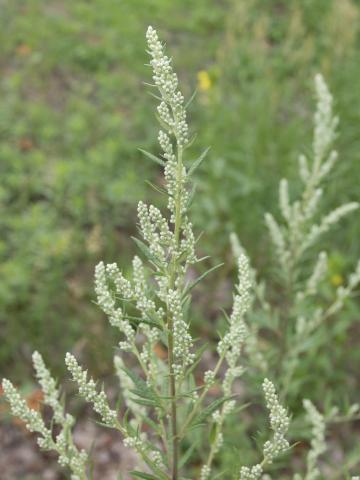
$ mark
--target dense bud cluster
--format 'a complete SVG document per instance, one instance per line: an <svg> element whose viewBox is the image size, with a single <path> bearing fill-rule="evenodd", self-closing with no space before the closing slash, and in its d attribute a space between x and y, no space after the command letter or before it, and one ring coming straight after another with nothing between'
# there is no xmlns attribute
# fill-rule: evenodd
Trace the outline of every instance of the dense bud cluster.
<svg viewBox="0 0 360 480"><path fill-rule="evenodd" d="M36 351L32 354L33 364L36 372L36 376L42 388L44 395L44 402L51 407L54 413L54 419L57 423L62 424L69 423L70 427L74 423L74 419L68 414L65 416L63 407L60 402L59 393L57 389L55 380L52 377L49 371L46 367L44 362L40 354Z"/></svg>
<svg viewBox="0 0 360 480"><path fill-rule="evenodd" d="M312 426L312 430L311 449L307 456L307 473L303 480L317 480L320 476L320 472L317 466L317 459L326 451L325 434L325 429L326 427L324 418L309 399L304 399L303 405L307 413L307 418Z"/></svg>
<svg viewBox="0 0 360 480"><path fill-rule="evenodd" d="M241 348L246 338L247 329L243 319L244 315L250 306L251 298L249 291L251 287L251 274L248 260L244 254L241 254L238 259L238 271L239 281L236 294L235 294L232 312L230 318L230 326L229 330L224 337L218 344L218 351L220 355L225 355L225 356L230 368L235 368L241 352Z"/></svg>
<svg viewBox="0 0 360 480"><path fill-rule="evenodd" d="M272 463L274 459L282 454L289 448L289 444L285 437L289 427L289 419L286 410L279 402L277 394L273 383L266 378L263 383L263 388L267 409L269 410L270 426L274 433L273 438L265 443L263 449L263 462L252 467L242 467L240 471L240 480L257 480L261 478L264 466Z"/></svg>
<svg viewBox="0 0 360 480"><path fill-rule="evenodd" d="M160 90L163 99L158 108L160 118L167 124L169 128L176 137L179 146L187 145L188 140L188 126L186 120L186 111L184 107L184 97L178 89L178 81L176 73L174 73L171 64L171 60L164 54L164 50L162 45L158 38L157 32L150 26L147 31L146 36L150 54L152 58L150 62L153 69L153 79L155 84Z"/></svg>
<svg viewBox="0 0 360 480"><path fill-rule="evenodd" d="M267 407L270 413L270 424L274 434L272 441L267 441L264 446L264 457L269 464L278 456L284 452L289 448L289 444L285 437L289 427L289 419L285 408L280 404L273 384L266 378L263 383L263 389Z"/></svg>
<svg viewBox="0 0 360 480"><path fill-rule="evenodd" d="M337 153L331 149L332 144L335 137L338 118L334 116L332 108L333 102L332 97L321 75L316 75L315 80L315 87L317 99L317 106L314 119L313 159L310 166L305 154L299 156L299 175L305 185L300 199L291 203L290 199L288 183L286 179L282 179L279 185L279 206L285 225L281 227L270 213L265 214L265 221L269 230L270 236L275 248L278 261L285 279L293 278L295 268L307 250L325 233L345 216L357 209L359 206L358 202L352 202L342 205L323 217L318 225L313 221L324 192L319 185L331 171L337 158Z"/></svg>
<svg viewBox="0 0 360 480"><path fill-rule="evenodd" d="M128 320L124 318L124 313L122 307L116 307L116 300L115 293L110 289L109 280L112 280L115 286L117 294L121 296L121 298L130 299L134 296L129 282L123 277L116 264L106 265L101 261L95 268L95 291L97 295L97 300L100 307L108 317L111 325L117 327L125 334L127 341L132 342L135 335L134 331Z"/></svg>
<svg viewBox="0 0 360 480"><path fill-rule="evenodd" d="M323 280L327 273L328 269L328 260L326 252L323 251L319 253L318 258L311 276L308 280L306 284L306 294L314 295L316 293L319 283Z"/></svg>
<svg viewBox="0 0 360 480"><path fill-rule="evenodd" d="M181 300L178 290L168 290L168 308L173 318L174 338L174 354L176 361L174 366L177 374L180 374L184 366L191 365L194 359L194 354L191 353L192 344L192 340L191 336L188 332L189 326L184 320L182 311Z"/></svg>
<svg viewBox="0 0 360 480"><path fill-rule="evenodd" d="M203 465L203 466L201 470L200 476L200 480L208 480L211 472L211 468L207 465Z"/></svg>
<svg viewBox="0 0 360 480"><path fill-rule="evenodd" d="M314 134L313 147L315 158L315 163L314 167L318 170L322 159L329 153L329 149L336 135L336 128L338 124L338 118L333 116L333 98L321 74L317 74L315 77L315 86L317 98L317 108L314 117L314 123L315 127Z"/></svg>
<svg viewBox="0 0 360 480"><path fill-rule="evenodd" d="M245 466L241 468L240 475L240 480L256 480L260 479L263 471L261 465L256 465L252 467L247 467Z"/></svg>
<svg viewBox="0 0 360 480"><path fill-rule="evenodd" d="M97 392L95 381L91 378L87 381L87 372L80 367L75 357L71 353L66 353L65 362L68 369L72 376L73 380L77 383L80 395L89 402L92 403L94 409L100 416L103 422L107 425L113 427L117 426L117 412L111 409L110 408L104 391Z"/></svg>
<svg viewBox="0 0 360 480"><path fill-rule="evenodd" d="M41 356L38 352L34 352L33 357L33 361L36 374L44 393L44 403L51 407L54 413L53 422L60 426L60 431L55 437L52 428L47 428L41 416L40 412L29 408L26 402L20 395L13 385L8 380L4 379L2 384L5 395L10 404L12 413L19 418L24 421L28 430L39 434L38 443L39 447L44 450L53 450L57 452L59 465L68 467L72 473L71 480L82 480L87 477L85 475L88 461L88 454L83 450L78 450L72 439L71 428L74 422L73 417L68 414L65 415L59 400L60 395L56 387L56 383L49 371L46 367Z"/></svg>
<svg viewBox="0 0 360 480"><path fill-rule="evenodd" d="M83 450L79 452L72 442L69 443L69 435L66 429L62 429L56 437L56 449L59 455L58 461L60 465L65 467L69 467L73 474L71 477L71 480L82 480L86 471L86 467L88 462L88 454Z"/></svg>
<svg viewBox="0 0 360 480"><path fill-rule="evenodd" d="M50 449L52 445L52 438L50 430L47 429L43 420L39 412L29 408L25 400L20 395L17 390L9 380L4 379L2 383L3 390L11 408L12 414L24 421L29 431L39 433L42 437L39 441L43 449Z"/></svg>

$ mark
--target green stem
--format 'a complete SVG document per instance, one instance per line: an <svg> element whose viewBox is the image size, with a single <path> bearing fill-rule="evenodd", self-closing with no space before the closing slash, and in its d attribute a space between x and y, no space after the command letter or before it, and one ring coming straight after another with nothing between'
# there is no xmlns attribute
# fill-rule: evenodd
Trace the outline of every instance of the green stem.
<svg viewBox="0 0 360 480"><path fill-rule="evenodd" d="M138 453L149 468L155 473L159 476L159 480L169 480L169 479L168 475L164 472L152 461L144 450L145 449L136 449L137 453ZM127 430L123 427L119 421L117 421L116 426L115 428L120 432L121 432L124 437L128 436Z"/></svg>
<svg viewBox="0 0 360 480"><path fill-rule="evenodd" d="M168 358L169 380L169 391L171 399L171 431L172 445L171 452L172 456L171 461L171 480L177 480L178 476L178 458L179 438L177 432L177 412L176 389L176 380L174 372L174 326L171 312L168 311ZM181 221L182 216L181 207L182 185L182 172L183 168L182 159L182 147L178 146L178 152L176 178L177 190L175 200L175 223L174 227L175 249L175 253L172 260L171 271L169 286L170 290L174 288L177 271L177 261L176 256L180 241Z"/></svg>
<svg viewBox="0 0 360 480"><path fill-rule="evenodd" d="M171 315L169 315L168 320L168 326L169 330L168 337L168 354L169 376L170 386L171 408L171 429L172 447L171 454L172 452L171 467L171 476L172 480L176 480L177 476L178 466L177 467L178 459L178 448L177 425L177 416L176 393L176 387L174 371L173 366L174 362L173 343L173 323Z"/></svg>
<svg viewBox="0 0 360 480"><path fill-rule="evenodd" d="M139 351L134 341L132 344L133 352L137 359L147 379L148 378L152 378L152 376L150 372L142 360ZM164 422L160 415L158 415L158 418L160 426L162 433L162 439L161 439L165 449L167 449L166 441L167 437ZM153 378L152 385L154 389L158 395L163 409L165 411L166 409L161 399L162 394L157 387L155 382Z"/></svg>
<svg viewBox="0 0 360 480"><path fill-rule="evenodd" d="M218 440L218 437L221 432L221 430L223 423L223 413L222 411L221 418L221 423L216 426L215 438L210 450L206 464L210 470L216 453L217 444Z"/></svg>
<svg viewBox="0 0 360 480"><path fill-rule="evenodd" d="M203 391L195 403L193 408L189 415L185 421L181 430L179 433L179 439L183 438L184 435L188 426L190 425L203 401L209 389L210 388L205 386ZM224 355L222 355L219 359L216 366L215 365L214 374L216 376L221 366L224 359Z"/></svg>

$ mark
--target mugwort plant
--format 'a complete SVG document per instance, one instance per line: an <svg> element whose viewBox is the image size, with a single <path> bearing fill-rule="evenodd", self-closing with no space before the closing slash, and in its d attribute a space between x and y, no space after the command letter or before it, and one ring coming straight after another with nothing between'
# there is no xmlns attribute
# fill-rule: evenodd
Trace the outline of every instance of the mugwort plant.
<svg viewBox="0 0 360 480"><path fill-rule="evenodd" d="M105 312L112 327L120 331L122 338L114 362L120 382L122 403L117 407L111 406L105 393L71 353L66 354L65 362L81 397L91 404L104 427L116 430L122 435L125 446L134 450L138 459L138 468L128 473L134 478L152 480L187 480L192 477L204 480L229 476L229 472L220 472L213 466L223 446L225 420L230 414L238 416L238 399L234 392L234 382L244 374L243 350L251 357L256 341L252 327L247 326L246 316L253 302L253 293L259 290L247 257L239 246L237 254L238 282L234 290L232 311L226 316L227 329L221 332L216 347L217 363L204 373L202 382L198 382L194 374L206 349L191 334L191 297L193 289L214 267L194 280L188 275L189 269L203 261L196 253L197 242L189 214L194 195L192 176L206 156L206 150L194 161L189 160L191 143L186 111L187 104L178 86L178 78L155 30L149 26L146 35L153 83L158 101L157 116L161 127L158 137L161 152L159 156L143 151L145 155L163 168L165 185L155 188L167 198L167 213L163 214L157 207L138 202L138 222L140 237L135 239L140 253L132 261L132 277L126 278L116 264L99 263L95 270L95 290L99 307ZM266 219L277 252L282 273L292 291L297 283L297 266L302 255L332 224L357 207L354 203L344 205L324 218L319 225L308 227L322 194L319 184L332 168L336 155L327 151L335 133L336 121L331 114L331 98L321 77L316 78L319 101L315 122L314 163L311 170L305 157L301 158L300 171L305 187L301 200L291 204L285 179L280 186L280 204L286 226L283 230L269 213ZM52 409L53 415L50 425L46 423L39 412L31 409L9 380L3 380L3 388L13 414L23 420L30 431L37 433L40 449L57 451L59 464L69 469L72 480L93 479L90 453L79 449L73 439L74 418L64 411L59 387L46 367L40 354L35 351L33 358L36 375L44 394L44 403ZM272 371L266 371L262 383L271 432L255 465L242 465L232 477L237 480L256 480L269 477L268 468L291 447L287 439L290 418L270 378ZM317 459L324 451L324 419L308 399L304 404L313 429L313 439L307 462L307 474L295 478L318 479ZM345 297L354 287L360 276L359 267L345 289L339 290L334 304L325 311L321 310L309 318L299 316L294 335L309 335L326 316L340 307ZM313 294L326 269L326 253L321 253L310 277L295 298L299 304ZM284 381L280 379L282 389L291 379L291 369ZM197 453L202 462L199 466L190 460ZM216 384L218 393L217 398L209 394ZM158 346L166 355L157 355ZM194 433L200 430L205 433L200 437ZM200 450L199 437L203 442Z"/></svg>

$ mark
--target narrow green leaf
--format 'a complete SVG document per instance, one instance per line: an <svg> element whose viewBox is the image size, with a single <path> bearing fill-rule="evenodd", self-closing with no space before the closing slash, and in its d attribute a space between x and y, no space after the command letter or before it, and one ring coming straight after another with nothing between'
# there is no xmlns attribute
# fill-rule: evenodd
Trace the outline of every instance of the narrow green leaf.
<svg viewBox="0 0 360 480"><path fill-rule="evenodd" d="M161 127L166 131L172 131L172 127L162 119L159 115L155 113L155 116Z"/></svg>
<svg viewBox="0 0 360 480"><path fill-rule="evenodd" d="M222 308L219 309L221 310L223 314L225 319L230 326L231 322L229 316L226 311Z"/></svg>
<svg viewBox="0 0 360 480"><path fill-rule="evenodd" d="M194 199L196 191L196 185L193 185L189 194L188 200L187 203L187 207L185 207L189 210L190 209Z"/></svg>
<svg viewBox="0 0 360 480"><path fill-rule="evenodd" d="M210 258L210 256L206 256L202 257L198 259L197 259L196 263L200 263ZM197 239L196 242L198 241Z"/></svg>
<svg viewBox="0 0 360 480"><path fill-rule="evenodd" d="M185 148L187 149L190 148L195 141L195 140L197 137L197 133L194 133L187 144L186 144Z"/></svg>
<svg viewBox="0 0 360 480"><path fill-rule="evenodd" d="M188 463L188 461L190 458L195 449L195 444L191 445L180 459L179 462L179 469L181 469L184 465Z"/></svg>
<svg viewBox="0 0 360 480"><path fill-rule="evenodd" d="M145 256L145 257L155 265L160 268L161 268L161 266L157 258L151 253L149 249L145 244L145 243L135 237L131 237L135 242L140 250Z"/></svg>
<svg viewBox="0 0 360 480"><path fill-rule="evenodd" d="M223 404L229 400L234 398L234 395L226 397L220 398L214 401L209 405L198 415L194 418L190 426L189 427L190 429L195 428L204 424L208 417L214 412Z"/></svg>
<svg viewBox="0 0 360 480"><path fill-rule="evenodd" d="M235 409L234 408L234 413L239 413L249 407L252 404L249 402L247 403L246 403L242 405L241 405Z"/></svg>
<svg viewBox="0 0 360 480"><path fill-rule="evenodd" d="M190 177L200 165L206 156L208 152L210 149L210 147L208 147L208 148L204 150L200 156L194 161L190 168L188 172L188 176Z"/></svg>
<svg viewBox="0 0 360 480"><path fill-rule="evenodd" d="M153 421L149 416L145 415L143 418L144 423L145 423L149 426L156 432L160 435L162 435L161 429L159 428L158 424Z"/></svg>
<svg viewBox="0 0 360 480"><path fill-rule="evenodd" d="M136 398L131 398L131 400L139 405L149 407L153 407L153 408L157 407L161 408L160 407L157 403L152 400L147 400L146 398L142 398L134 397ZM135 394L135 391L130 390L132 391L130 392Z"/></svg>
<svg viewBox="0 0 360 480"><path fill-rule="evenodd" d="M162 101L162 98L161 97L157 95L152 92L147 91L149 92L147 92L148 94L149 95L160 101ZM151 86L149 83L148 86Z"/></svg>
<svg viewBox="0 0 360 480"><path fill-rule="evenodd" d="M160 324L154 320L153 320L149 318L139 317L127 315L125 315L124 318L128 320L129 320L132 325L137 326L141 323L144 323L156 328L160 329L162 328Z"/></svg>
<svg viewBox="0 0 360 480"><path fill-rule="evenodd" d="M211 445L213 444L216 438L217 424L215 423L214 422L211 426L209 437L209 441Z"/></svg>
<svg viewBox="0 0 360 480"><path fill-rule="evenodd" d="M133 401L141 405L150 406L160 408L162 408L160 399L152 387L147 384L144 380L137 375L131 370L123 366L124 371L133 382L135 387L134 389L130 390L137 398L133 398Z"/></svg>
<svg viewBox="0 0 360 480"><path fill-rule="evenodd" d="M195 89L193 93L189 99L186 103L185 105L185 109L187 109L190 104L192 103L195 98L197 94L197 89Z"/></svg>
<svg viewBox="0 0 360 480"><path fill-rule="evenodd" d="M201 361L202 355L207 348L208 347L208 343L205 343L197 350L196 355L194 360L189 368L186 373L186 376L192 373L199 363Z"/></svg>
<svg viewBox="0 0 360 480"><path fill-rule="evenodd" d="M138 150L145 156L154 162L163 167L165 166L165 162L163 160L149 152L140 148Z"/></svg>
<svg viewBox="0 0 360 480"><path fill-rule="evenodd" d="M203 280L206 276L225 264L221 263L209 269L205 272L193 282L188 285L184 292L183 296L186 296L197 284Z"/></svg>
<svg viewBox="0 0 360 480"><path fill-rule="evenodd" d="M158 186L147 180L146 183L154 190L159 193L163 195L167 195L167 194L166 190L165 190Z"/></svg>
<svg viewBox="0 0 360 480"><path fill-rule="evenodd" d="M130 471L129 474L135 478L138 478L146 480L158 480L158 477L155 477L154 475L137 471Z"/></svg>

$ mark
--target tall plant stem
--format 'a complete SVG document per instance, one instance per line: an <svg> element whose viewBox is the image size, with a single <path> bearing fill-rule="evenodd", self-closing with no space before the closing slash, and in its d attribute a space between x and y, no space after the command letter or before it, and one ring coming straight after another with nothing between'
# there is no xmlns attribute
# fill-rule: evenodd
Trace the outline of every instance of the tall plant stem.
<svg viewBox="0 0 360 480"><path fill-rule="evenodd" d="M178 448L177 425L177 416L176 393L176 387L174 371L173 366L174 361L173 344L173 323L171 315L169 315L168 320L168 326L169 330L168 337L168 352L169 374L170 387L171 407L171 435L172 447L171 451L172 455L171 464L171 480L177 480L178 468Z"/></svg>
<svg viewBox="0 0 360 480"><path fill-rule="evenodd" d="M192 410L187 418L186 418L178 435L180 439L185 435L187 427L189 426L196 415L205 397L209 390L210 386L207 387L205 386L203 391L196 401ZM224 360L224 355L221 355L213 371L215 376L217 375Z"/></svg>
<svg viewBox="0 0 360 480"><path fill-rule="evenodd" d="M170 311L168 314L168 356L169 378L169 391L171 399L171 439L172 443L171 476L171 480L177 480L178 476L178 446L179 440L177 432L177 412L176 389L176 380L174 372L174 328L173 319ZM178 153L176 178L177 188L175 202L175 223L174 227L175 243L175 254L172 261L170 281L170 288L174 289L177 272L177 264L176 253L180 242L181 220L182 215L181 208L182 184L182 172L183 168L182 159L182 147L178 146Z"/></svg>

